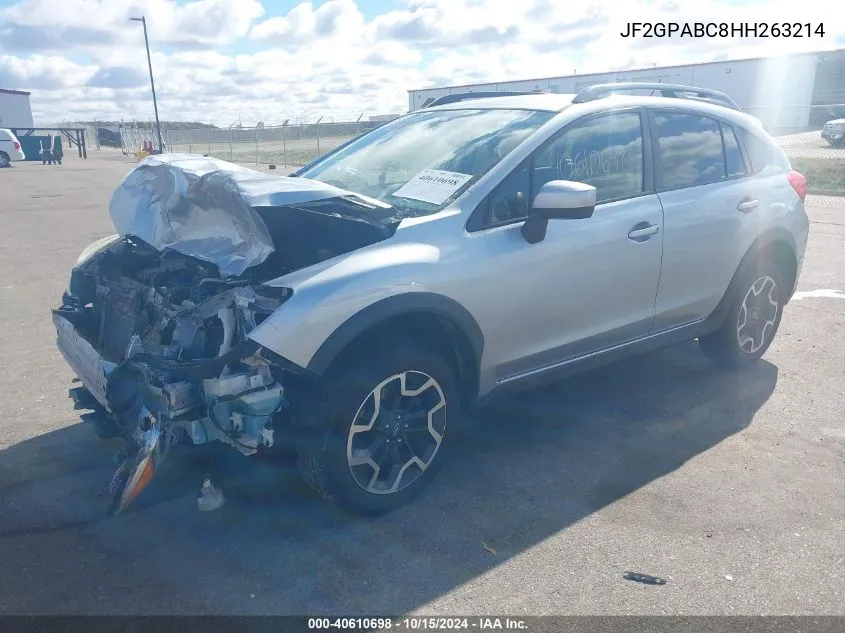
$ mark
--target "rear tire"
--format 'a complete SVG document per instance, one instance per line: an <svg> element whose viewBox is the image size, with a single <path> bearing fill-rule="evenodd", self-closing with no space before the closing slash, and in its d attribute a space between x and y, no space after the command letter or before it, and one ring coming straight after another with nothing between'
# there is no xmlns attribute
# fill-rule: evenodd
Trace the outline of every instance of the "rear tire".
<svg viewBox="0 0 845 633"><path fill-rule="evenodd" d="M11 163L10 157L4 152L0 152L0 168L5 168L10 167Z"/></svg>
<svg viewBox="0 0 845 633"><path fill-rule="evenodd" d="M731 297L724 323L716 332L699 338L699 345L704 353L722 367L737 368L758 360L767 350L776 335L782 315L783 306L788 295L784 274L775 263L766 258L756 262L743 274Z"/></svg>
<svg viewBox="0 0 845 633"><path fill-rule="evenodd" d="M446 444L454 437L460 409L454 368L436 352L406 340L394 339L346 354L329 369L319 388L320 396L298 407L292 418L297 438L297 461L302 478L324 499L357 514L376 515L391 511L413 499L430 484L444 461Z"/></svg>

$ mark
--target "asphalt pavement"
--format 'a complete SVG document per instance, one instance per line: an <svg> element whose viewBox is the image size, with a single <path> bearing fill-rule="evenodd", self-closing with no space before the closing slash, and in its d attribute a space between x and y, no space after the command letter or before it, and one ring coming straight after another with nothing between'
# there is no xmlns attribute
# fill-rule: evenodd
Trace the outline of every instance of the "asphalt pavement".
<svg viewBox="0 0 845 633"><path fill-rule="evenodd" d="M70 157L61 167L24 163L0 172L0 391L4 405L0 438L0 614L504 614L845 614L845 235L845 199L808 198L812 234L797 298L786 307L779 335L762 362L742 372L718 372L691 343L601 369L513 399L480 416L485 429L461 445L434 485L415 502L380 520L350 517L313 499L288 462L244 458L225 448L217 475L228 501L218 512L198 513L196 502L207 454L186 448L171 455L161 476L125 516L106 518L104 493L113 469L114 444L101 441L81 421L66 394L73 376L56 349L49 309L57 306L72 266L84 245L112 231L107 211L108 196L133 163L119 155L92 153L87 161ZM664 586L638 584L622 578L628 570L664 577Z"/></svg>

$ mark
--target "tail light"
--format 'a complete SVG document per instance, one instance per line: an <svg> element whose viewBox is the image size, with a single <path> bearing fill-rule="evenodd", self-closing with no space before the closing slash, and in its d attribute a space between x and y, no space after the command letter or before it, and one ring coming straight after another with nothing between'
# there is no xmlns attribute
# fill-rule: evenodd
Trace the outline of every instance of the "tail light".
<svg viewBox="0 0 845 633"><path fill-rule="evenodd" d="M807 178L802 174L796 171L792 170L788 173L788 180L793 189L795 190L802 202L804 202L807 188Z"/></svg>
<svg viewBox="0 0 845 633"><path fill-rule="evenodd" d="M13 146L17 152L21 150L21 146L19 142L15 141L13 142Z"/></svg>

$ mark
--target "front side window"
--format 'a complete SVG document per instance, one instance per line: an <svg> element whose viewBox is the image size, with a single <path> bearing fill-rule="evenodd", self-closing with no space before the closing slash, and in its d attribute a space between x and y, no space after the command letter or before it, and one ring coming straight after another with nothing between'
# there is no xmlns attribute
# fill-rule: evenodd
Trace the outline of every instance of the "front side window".
<svg viewBox="0 0 845 633"><path fill-rule="evenodd" d="M494 226L506 224L526 218L529 210L530 177L531 173L528 162L515 170L498 185L488 198L487 203L487 217L484 223L487 226Z"/></svg>
<svg viewBox="0 0 845 633"><path fill-rule="evenodd" d="M662 189L673 189L700 185L722 180L726 177L726 168L719 122L710 118L691 114L658 112L653 116L658 140L658 154L661 167L660 185Z"/></svg>
<svg viewBox="0 0 845 633"><path fill-rule="evenodd" d="M300 177L318 180L392 205L401 217L412 217L431 214L443 208L481 177L541 126L553 117L555 113L526 110L492 109L465 109L459 110L435 110L413 113L382 126L314 165L298 173Z"/></svg>
<svg viewBox="0 0 845 633"><path fill-rule="evenodd" d="M597 203L638 195L643 192L643 147L641 122L639 113L621 113L592 118L571 128L538 152L534 165L532 198L542 185L552 180L565 180L586 183L597 188Z"/></svg>
<svg viewBox="0 0 845 633"><path fill-rule="evenodd" d="M531 202L543 184L553 180L570 180L589 184L597 188L597 203L638 195L643 192L643 141L640 115L636 113L621 113L600 116L574 125L536 151L532 157L503 180L482 205L485 218L483 225L489 227L515 222L527 217Z"/></svg>

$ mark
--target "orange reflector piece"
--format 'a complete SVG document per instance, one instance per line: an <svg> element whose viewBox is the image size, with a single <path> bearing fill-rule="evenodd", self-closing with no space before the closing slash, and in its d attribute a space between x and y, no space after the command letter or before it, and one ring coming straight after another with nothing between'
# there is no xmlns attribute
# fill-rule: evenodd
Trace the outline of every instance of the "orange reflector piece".
<svg viewBox="0 0 845 633"><path fill-rule="evenodd" d="M126 507L137 497L150 482L153 478L154 472L154 467L152 458L148 455L138 464L123 493L120 507L117 512L121 511Z"/></svg>

